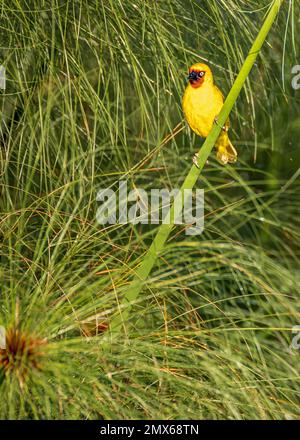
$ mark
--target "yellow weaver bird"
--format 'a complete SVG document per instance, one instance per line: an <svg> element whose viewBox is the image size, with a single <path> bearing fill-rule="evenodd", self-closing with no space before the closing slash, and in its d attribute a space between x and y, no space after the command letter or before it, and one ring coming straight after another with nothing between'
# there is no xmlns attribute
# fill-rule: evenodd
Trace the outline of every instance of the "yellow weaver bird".
<svg viewBox="0 0 300 440"><path fill-rule="evenodd" d="M200 63L192 65L189 69L189 73L188 78L189 82L184 93L182 104L184 115L191 129L201 137L206 138L211 130L214 123L217 123L217 118L223 105L224 99L222 93L214 83L213 76L210 68L206 64ZM230 123L228 118L217 140L215 146L217 150L217 158L222 164L233 163L237 161L237 153L230 140L228 134ZM198 167L198 154L196 153L193 159L194 164Z"/></svg>

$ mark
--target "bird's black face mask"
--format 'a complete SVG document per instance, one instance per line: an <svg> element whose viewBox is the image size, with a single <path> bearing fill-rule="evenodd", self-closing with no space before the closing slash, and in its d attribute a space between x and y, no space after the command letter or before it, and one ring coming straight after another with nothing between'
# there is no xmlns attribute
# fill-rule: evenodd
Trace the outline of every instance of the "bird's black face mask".
<svg viewBox="0 0 300 440"><path fill-rule="evenodd" d="M193 71L189 72L188 79L190 83L193 87L198 87L203 84L205 73L204 71L199 71L191 70Z"/></svg>

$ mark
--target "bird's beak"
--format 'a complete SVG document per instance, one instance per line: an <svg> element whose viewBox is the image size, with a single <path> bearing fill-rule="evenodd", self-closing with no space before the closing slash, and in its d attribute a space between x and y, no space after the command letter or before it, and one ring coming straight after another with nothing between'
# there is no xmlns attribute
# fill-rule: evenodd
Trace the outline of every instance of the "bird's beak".
<svg viewBox="0 0 300 440"><path fill-rule="evenodd" d="M190 72L187 78L188 80L192 80L193 81L197 80L197 76L196 72L192 71L193 72Z"/></svg>

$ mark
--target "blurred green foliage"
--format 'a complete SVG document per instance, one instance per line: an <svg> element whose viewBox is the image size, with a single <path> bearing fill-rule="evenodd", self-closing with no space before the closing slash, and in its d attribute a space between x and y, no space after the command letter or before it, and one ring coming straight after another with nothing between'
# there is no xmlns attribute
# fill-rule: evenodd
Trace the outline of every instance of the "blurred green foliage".
<svg viewBox="0 0 300 440"><path fill-rule="evenodd" d="M300 5L295 1L286 1L231 116L231 136L240 156L236 166L221 167L212 156L197 185L205 190L205 231L200 237L186 237L181 227L176 227L132 314L130 344L121 340L106 351L101 346L107 323L156 231L156 226L134 225L101 226L96 223L96 190L108 186L115 188L119 179L128 179L129 187L158 188L178 187L191 166L191 157L203 141L191 133L183 121L181 102L188 66L202 59L212 67L216 82L226 95L272 2L260 0L244 0L24 1L1 1L0 63L7 69L7 89L0 94L1 118L0 324L11 331L10 350L0 354L1 384L0 418L299 418L299 352L290 349L293 325L300 324L299 307L299 234L300 90L292 89L292 66L300 64L299 23ZM183 128L166 143L162 142L180 122Z"/></svg>

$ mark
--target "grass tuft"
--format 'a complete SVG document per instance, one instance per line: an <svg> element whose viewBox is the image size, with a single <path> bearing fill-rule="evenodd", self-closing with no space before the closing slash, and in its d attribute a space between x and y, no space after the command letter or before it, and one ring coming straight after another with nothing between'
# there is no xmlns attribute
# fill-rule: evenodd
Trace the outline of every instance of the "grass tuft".
<svg viewBox="0 0 300 440"><path fill-rule="evenodd" d="M300 276L299 191L299 93L291 87L291 67L298 63L299 41L295 38L299 3L286 0L231 114L231 138L240 156L236 166L221 167L211 156L196 185L205 190L205 229L199 237L187 237L179 224L172 231L141 293L133 304L122 335L107 346L105 332L112 317L116 315L133 278L157 232L159 225L99 225L96 220L98 189L118 187L118 180L125 179L129 188L179 188L191 167L191 159L201 142L182 121L181 101L188 66L200 60L209 62L217 84L227 96L263 20L273 2L236 0L106 1L43 2L1 1L0 63L7 69L6 90L0 90L0 325L6 328L8 352L1 351L0 384L0 419L205 419L288 419L300 417L299 352L292 347L293 327L300 324L299 307Z"/></svg>

